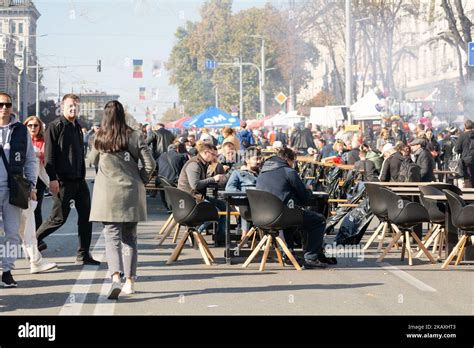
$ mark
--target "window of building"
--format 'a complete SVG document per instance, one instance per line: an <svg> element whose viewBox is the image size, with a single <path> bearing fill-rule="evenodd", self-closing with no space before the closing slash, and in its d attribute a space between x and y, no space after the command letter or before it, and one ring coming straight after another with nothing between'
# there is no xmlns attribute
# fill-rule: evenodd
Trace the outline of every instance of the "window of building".
<svg viewBox="0 0 474 348"><path fill-rule="evenodd" d="M19 34L23 34L23 23L19 23L18 26L18 32Z"/></svg>
<svg viewBox="0 0 474 348"><path fill-rule="evenodd" d="M11 24L11 33L14 34L16 33L16 24L17 23L13 22Z"/></svg>

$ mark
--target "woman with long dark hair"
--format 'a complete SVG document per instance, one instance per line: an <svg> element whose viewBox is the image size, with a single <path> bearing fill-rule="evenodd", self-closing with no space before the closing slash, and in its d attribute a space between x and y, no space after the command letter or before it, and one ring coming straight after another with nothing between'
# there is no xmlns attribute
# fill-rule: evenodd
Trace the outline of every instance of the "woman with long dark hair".
<svg viewBox="0 0 474 348"><path fill-rule="evenodd" d="M112 277L112 286L108 294L108 299L117 299L121 291L128 295L134 293L134 280L136 276L138 249L137 251L137 223L147 219L145 186L154 170L156 165L141 131L135 131L127 125L123 105L117 101L111 101L106 104L100 129L95 138L89 158L90 162L98 166L93 193L90 221L103 223L106 246L106 255L109 271ZM122 289L120 274L123 273L126 279ZM142 164L141 169L138 162Z"/></svg>

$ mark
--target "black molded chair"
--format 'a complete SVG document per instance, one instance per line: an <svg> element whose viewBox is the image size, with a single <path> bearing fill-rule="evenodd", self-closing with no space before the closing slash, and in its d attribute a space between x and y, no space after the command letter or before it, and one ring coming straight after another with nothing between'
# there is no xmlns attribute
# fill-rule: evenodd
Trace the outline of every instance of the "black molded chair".
<svg viewBox="0 0 474 348"><path fill-rule="evenodd" d="M188 237L192 234L206 264L209 265L216 260L215 259L210 250L205 240L195 228L206 222L210 222L217 223L218 219L218 212L215 206L208 202L203 202L197 203L192 195L189 193L173 187L165 187L165 191L171 204L172 208L173 217L177 224L187 227L187 230L170 257L167 264L170 264L178 259L179 256L182 251Z"/></svg>
<svg viewBox="0 0 474 348"><path fill-rule="evenodd" d="M445 195L439 188L453 186L453 185L445 184L447 185L436 185L420 186L420 196L422 205L427 209L430 221L432 225L427 234L423 239L424 245L428 249L433 242L433 247L432 251L434 255L439 248L439 258L441 258L443 249L447 251L447 244L446 246L447 236L445 230L446 204L425 198L426 195ZM421 256L422 252L421 249L416 256L417 257Z"/></svg>
<svg viewBox="0 0 474 348"><path fill-rule="evenodd" d="M367 250L377 237L380 237L379 244L377 250L381 251L384 241L388 231L393 232L394 229L396 233L399 232L396 226L393 226L390 222L388 216L387 206L387 202L383 199L380 192L380 188L385 188L378 184L364 183L365 189L367 193L369 200L370 209L373 214L379 219L381 223L374 232L369 239L363 248L363 250Z"/></svg>
<svg viewBox="0 0 474 348"><path fill-rule="evenodd" d="M390 243L383 253L377 260L377 262L381 262L402 236L403 243L401 261L404 261L405 251L407 252L410 266L413 264L412 257L412 251L410 241L410 236L414 239L418 246L433 264L435 261L432 256L415 233L410 229L417 225L424 222L429 222L429 218L428 211L419 203L404 200L393 192L385 187L380 187L379 195L381 199L386 200L389 222L395 225L400 229Z"/></svg>
<svg viewBox="0 0 474 348"><path fill-rule="evenodd" d="M460 196L453 192L448 190L443 190L446 195L451 215L451 220L454 226L462 232L458 242L443 264L441 268L446 269L456 255L458 256L455 265L457 266L461 261L465 251L466 246L470 239L468 234L471 238L474 233L474 205L466 205L465 201Z"/></svg>
<svg viewBox="0 0 474 348"><path fill-rule="evenodd" d="M449 190L455 193L455 194L462 195L462 189L459 188L459 187L452 184L451 184L439 182L437 183L431 183L425 186L420 186L420 188L423 187L429 187L437 189L440 191L447 190Z"/></svg>
<svg viewBox="0 0 474 348"><path fill-rule="evenodd" d="M173 239L173 243L177 243L176 242L180 227L173 218L173 214L170 214L167 220L160 230L158 235L163 235L161 239L157 245L162 245L166 239L171 233L174 227L175 229L175 234ZM158 176L159 181L162 188L169 187L177 187L163 176ZM166 204L169 209L173 209L172 208L171 202L165 190L165 198Z"/></svg>
<svg viewBox="0 0 474 348"><path fill-rule="evenodd" d="M282 248L285 254L297 270L301 270L300 266L287 246L284 240L279 237L279 230L301 225L303 222L303 212L299 209L291 209L285 205L278 197L268 192L254 189L247 189L247 194L254 225L265 232L265 234L262 239L245 262L242 267L246 269L265 244L264 254L260 266L259 271L264 271L269 253L272 245L274 245L280 266L284 266L282 255L278 245Z"/></svg>

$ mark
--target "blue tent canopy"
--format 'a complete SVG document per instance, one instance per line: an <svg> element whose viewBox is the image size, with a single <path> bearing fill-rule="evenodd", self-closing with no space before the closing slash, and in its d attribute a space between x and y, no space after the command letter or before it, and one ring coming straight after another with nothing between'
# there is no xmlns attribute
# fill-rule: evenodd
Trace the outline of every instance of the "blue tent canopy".
<svg viewBox="0 0 474 348"><path fill-rule="evenodd" d="M183 123L183 127L188 128L195 127L200 128L222 128L226 126L233 128L240 127L240 119L229 114L222 110L215 107L210 107L202 113L194 116L189 120Z"/></svg>

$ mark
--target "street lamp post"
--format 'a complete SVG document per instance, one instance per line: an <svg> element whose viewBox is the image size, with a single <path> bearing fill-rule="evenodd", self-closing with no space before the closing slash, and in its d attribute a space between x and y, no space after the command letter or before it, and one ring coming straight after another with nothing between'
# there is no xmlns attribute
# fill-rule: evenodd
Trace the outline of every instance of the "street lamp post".
<svg viewBox="0 0 474 348"><path fill-rule="evenodd" d="M256 38L260 38L261 40L261 66L259 70L260 74L260 79L259 77L260 85L259 84L260 91L260 105L261 113L266 114L266 107L265 84L265 72L267 71L266 67L265 46L265 38L261 35L247 35L250 37Z"/></svg>
<svg viewBox="0 0 474 348"><path fill-rule="evenodd" d="M345 0L346 27L346 52L345 63L346 67L345 86L345 103L347 108L349 108L352 103L352 39L351 24L352 20L351 5L351 0ZM352 117L348 109L348 124L352 124Z"/></svg>

